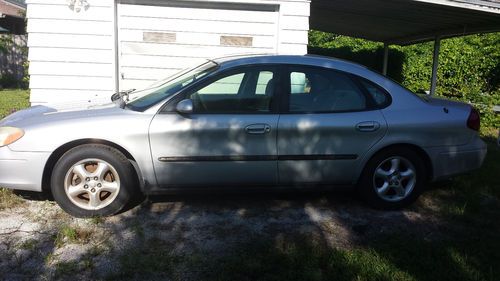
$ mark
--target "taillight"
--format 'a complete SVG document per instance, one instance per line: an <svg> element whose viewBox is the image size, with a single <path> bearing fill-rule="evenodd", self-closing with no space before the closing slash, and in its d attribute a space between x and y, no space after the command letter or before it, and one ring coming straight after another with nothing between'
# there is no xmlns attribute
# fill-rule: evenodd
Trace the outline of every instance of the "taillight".
<svg viewBox="0 0 500 281"><path fill-rule="evenodd" d="M478 111L474 108L472 106L467 122L467 127L473 130L478 131L479 131L480 127L480 115Z"/></svg>

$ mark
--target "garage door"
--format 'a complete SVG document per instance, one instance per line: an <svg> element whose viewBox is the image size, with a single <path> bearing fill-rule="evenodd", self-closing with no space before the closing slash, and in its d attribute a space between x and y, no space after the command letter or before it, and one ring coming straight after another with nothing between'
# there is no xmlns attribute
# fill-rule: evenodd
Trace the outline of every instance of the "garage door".
<svg viewBox="0 0 500 281"><path fill-rule="evenodd" d="M120 90L135 88L141 89L156 81L195 64L202 62L207 58L219 57L228 55L248 53L275 53L277 49L277 38L279 11L278 5L264 5L186 1L141 1L140 5L131 0L122 0L117 9L117 19L118 29Z"/></svg>

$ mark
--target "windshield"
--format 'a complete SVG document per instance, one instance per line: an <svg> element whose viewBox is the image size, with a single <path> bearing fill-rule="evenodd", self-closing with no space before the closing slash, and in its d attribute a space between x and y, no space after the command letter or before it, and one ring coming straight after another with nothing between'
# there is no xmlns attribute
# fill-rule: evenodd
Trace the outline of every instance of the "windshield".
<svg viewBox="0 0 500 281"><path fill-rule="evenodd" d="M130 96L130 102L128 102L126 106L132 110L137 111L143 111L174 94L187 87L201 78L214 71L218 66L215 62L209 61L199 66L179 73L164 80L158 81L146 89L133 92Z"/></svg>

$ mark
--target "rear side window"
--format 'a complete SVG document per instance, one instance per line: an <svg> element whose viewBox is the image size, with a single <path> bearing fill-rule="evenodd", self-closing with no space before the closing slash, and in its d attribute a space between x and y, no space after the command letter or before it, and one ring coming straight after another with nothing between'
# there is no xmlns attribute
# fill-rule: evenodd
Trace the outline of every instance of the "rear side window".
<svg viewBox="0 0 500 281"><path fill-rule="evenodd" d="M378 108L381 108L386 106L391 103L391 99L389 95L385 90L371 82L365 79L361 78L359 78L360 83L361 83L368 93L372 98Z"/></svg>
<svg viewBox="0 0 500 281"><path fill-rule="evenodd" d="M310 113L333 112L362 111L368 109L368 103L367 98L361 89L352 78L343 73L329 69L302 67L292 67L289 73L289 79L290 83L289 90L289 112L305 112Z"/></svg>
<svg viewBox="0 0 500 281"><path fill-rule="evenodd" d="M307 75L303 72L291 72L290 77L290 82L291 86L290 88L290 92L292 95L297 94L309 94L311 89L310 86L310 82L306 76Z"/></svg>

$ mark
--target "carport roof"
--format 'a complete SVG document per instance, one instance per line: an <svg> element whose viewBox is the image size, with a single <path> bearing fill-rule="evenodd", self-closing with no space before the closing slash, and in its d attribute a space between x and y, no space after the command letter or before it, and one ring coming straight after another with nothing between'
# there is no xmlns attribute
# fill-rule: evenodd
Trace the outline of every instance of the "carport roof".
<svg viewBox="0 0 500 281"><path fill-rule="evenodd" d="M392 44L406 45L434 40L437 36L444 38L479 33L500 31L500 0L369 0L311 0L311 10L310 25L312 29Z"/></svg>

